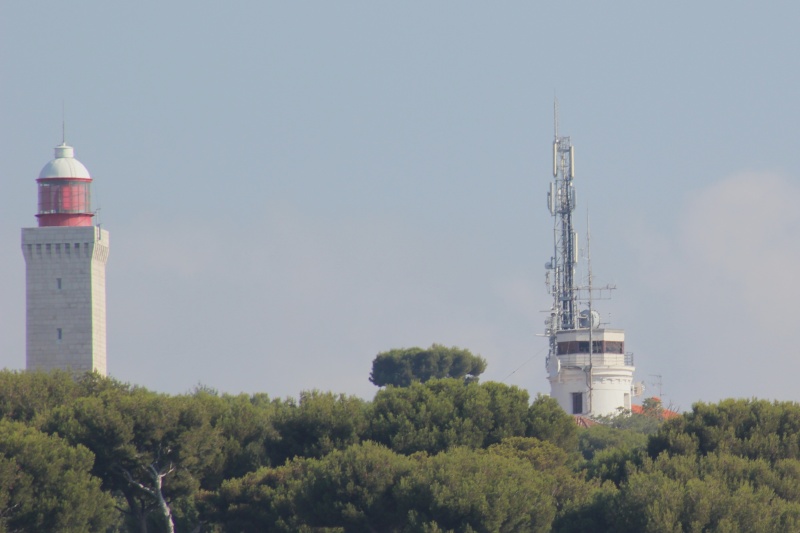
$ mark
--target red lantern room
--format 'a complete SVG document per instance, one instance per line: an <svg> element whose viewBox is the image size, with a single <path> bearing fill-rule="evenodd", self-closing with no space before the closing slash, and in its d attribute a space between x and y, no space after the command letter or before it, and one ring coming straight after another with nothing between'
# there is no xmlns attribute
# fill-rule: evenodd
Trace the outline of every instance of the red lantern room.
<svg viewBox="0 0 800 533"><path fill-rule="evenodd" d="M63 143L55 148L55 158L43 168L37 180L38 186L38 212L36 216L40 227L51 226L92 226L91 198L90 191L92 179L86 167L74 157L74 148Z"/></svg>

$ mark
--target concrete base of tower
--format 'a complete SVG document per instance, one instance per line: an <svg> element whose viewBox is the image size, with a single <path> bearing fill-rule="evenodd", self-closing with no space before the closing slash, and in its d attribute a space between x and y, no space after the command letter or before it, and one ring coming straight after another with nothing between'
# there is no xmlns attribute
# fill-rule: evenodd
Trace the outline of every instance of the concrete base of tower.
<svg viewBox="0 0 800 533"><path fill-rule="evenodd" d="M551 386L551 395L567 413L589 416L602 416L618 414L624 410L630 410L634 367L613 367L596 366L580 368L562 368L559 373L549 378Z"/></svg>

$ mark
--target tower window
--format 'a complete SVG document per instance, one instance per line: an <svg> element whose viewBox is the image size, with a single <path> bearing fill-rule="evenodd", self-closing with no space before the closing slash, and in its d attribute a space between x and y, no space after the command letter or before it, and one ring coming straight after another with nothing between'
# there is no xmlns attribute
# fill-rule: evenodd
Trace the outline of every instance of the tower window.
<svg viewBox="0 0 800 533"><path fill-rule="evenodd" d="M63 337L63 333L62 328L57 328L57 341L61 341Z"/></svg>
<svg viewBox="0 0 800 533"><path fill-rule="evenodd" d="M572 414L583 414L583 393L572 393Z"/></svg>
<svg viewBox="0 0 800 533"><path fill-rule="evenodd" d="M57 278L56 281L56 285L58 290L61 290L62 288L62 278Z"/></svg>

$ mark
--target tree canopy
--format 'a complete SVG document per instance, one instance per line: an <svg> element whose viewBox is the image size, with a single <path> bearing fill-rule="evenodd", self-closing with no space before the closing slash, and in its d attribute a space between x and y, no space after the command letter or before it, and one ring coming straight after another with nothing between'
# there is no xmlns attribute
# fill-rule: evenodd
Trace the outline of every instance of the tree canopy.
<svg viewBox="0 0 800 533"><path fill-rule="evenodd" d="M525 532L673 532L800 531L800 404L743 399L694 404L692 411L665 421L645 414L624 414L588 428L579 428L551 397L537 396L532 403L526 391L506 384L440 377L380 389L371 401L331 392L304 391L296 398L276 399L264 393L225 395L203 387L184 395L165 395L90 374L76 379L66 374L17 373L0 373L0 531L236 533L265 531L310 533Z"/></svg>
<svg viewBox="0 0 800 533"><path fill-rule="evenodd" d="M117 520L112 495L101 490L101 481L90 473L94 460L93 454L83 446L74 447L58 436L49 435L19 422L0 420L0 531L54 531L79 533L89 531L104 531Z"/></svg>
<svg viewBox="0 0 800 533"><path fill-rule="evenodd" d="M380 387L390 385L400 387L406 387L415 382L425 382L431 379L451 378L471 380L477 380L478 376L486 370L486 361L478 355L473 355L470 351L456 347L449 348L438 344L433 344L430 348L422 349L417 347L391 350L386 352L379 353L373 361L370 381Z"/></svg>

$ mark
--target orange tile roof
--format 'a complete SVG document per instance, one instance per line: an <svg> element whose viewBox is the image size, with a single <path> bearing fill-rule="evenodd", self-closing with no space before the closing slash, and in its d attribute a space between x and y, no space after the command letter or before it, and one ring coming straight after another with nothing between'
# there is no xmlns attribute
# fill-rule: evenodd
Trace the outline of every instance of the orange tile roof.
<svg viewBox="0 0 800 533"><path fill-rule="evenodd" d="M669 409L662 408L660 415L663 420L668 420L680 416L680 413ZM631 405L631 413L635 414L646 415L646 414L642 405ZM657 400L659 404L661 403L660 398L656 397L652 397L653 400Z"/></svg>

